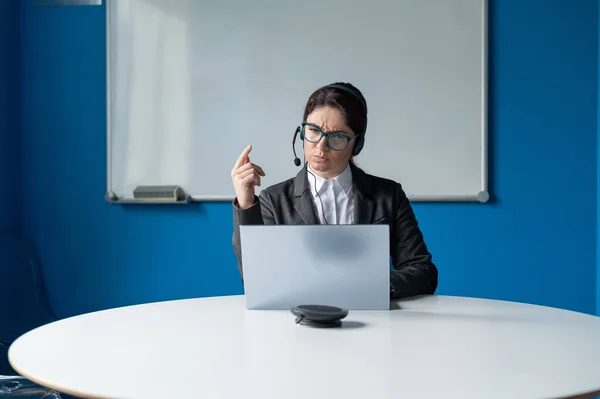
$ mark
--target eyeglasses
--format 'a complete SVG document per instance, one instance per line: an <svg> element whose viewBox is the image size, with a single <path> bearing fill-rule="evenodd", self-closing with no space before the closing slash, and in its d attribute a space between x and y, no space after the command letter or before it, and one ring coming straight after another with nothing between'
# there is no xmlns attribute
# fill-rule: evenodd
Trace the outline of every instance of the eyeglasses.
<svg viewBox="0 0 600 399"><path fill-rule="evenodd" d="M345 149L353 139L359 136L350 136L340 132L333 132L325 133L321 128L314 124L305 122L302 123L301 138L313 143L318 143L324 136L326 139L326 143L331 150L340 151Z"/></svg>

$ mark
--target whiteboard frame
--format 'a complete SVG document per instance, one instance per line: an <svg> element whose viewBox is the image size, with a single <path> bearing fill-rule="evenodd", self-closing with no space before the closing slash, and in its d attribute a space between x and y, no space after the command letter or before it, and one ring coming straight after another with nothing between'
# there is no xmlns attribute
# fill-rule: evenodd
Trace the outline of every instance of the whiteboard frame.
<svg viewBox="0 0 600 399"><path fill-rule="evenodd" d="M488 91L489 65L488 59L489 53L489 0L480 0L482 4L482 23L481 27L482 37L482 46L481 73L482 88L481 139L481 184L480 191L471 195L455 195L451 194L429 195L407 195L410 202L472 202L487 203L490 198L488 183L489 167L489 128ZM107 156L106 161L107 185L105 200L111 203L126 204L188 204L192 202L227 201L232 201L234 196L215 195L211 196L197 196L187 195L184 201L153 201L149 200L139 201L126 195L115 193L112 189L111 112L111 63L110 54L111 50L110 13L110 5L114 0L105 0L106 60L106 124L107 135L106 146Z"/></svg>

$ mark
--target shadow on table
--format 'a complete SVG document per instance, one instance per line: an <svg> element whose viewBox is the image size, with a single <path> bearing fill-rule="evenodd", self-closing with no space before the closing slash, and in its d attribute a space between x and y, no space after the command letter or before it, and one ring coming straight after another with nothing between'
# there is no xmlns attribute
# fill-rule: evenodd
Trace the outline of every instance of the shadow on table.
<svg viewBox="0 0 600 399"><path fill-rule="evenodd" d="M342 328L345 329L356 329L365 327L366 325L365 323L356 321L343 321L342 324Z"/></svg>

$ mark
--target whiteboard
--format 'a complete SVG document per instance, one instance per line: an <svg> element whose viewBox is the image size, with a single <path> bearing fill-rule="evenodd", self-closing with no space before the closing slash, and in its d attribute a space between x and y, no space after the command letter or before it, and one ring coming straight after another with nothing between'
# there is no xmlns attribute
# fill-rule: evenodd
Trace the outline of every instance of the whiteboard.
<svg viewBox="0 0 600 399"><path fill-rule="evenodd" d="M483 0L171 0L119 0L106 2L107 26L107 93L108 109L107 199L133 199L133 190L140 185L178 185L194 200L230 200L235 197L230 174L237 157L248 144L254 145L249 159L264 168L263 188L295 176L300 169L293 164L292 135L302 120L304 106L311 93L320 86L337 81L347 81L357 86L368 100L369 120L363 152L354 160L365 172L399 181L411 201L487 201L487 2ZM302 159L302 145L299 139L295 146Z"/></svg>

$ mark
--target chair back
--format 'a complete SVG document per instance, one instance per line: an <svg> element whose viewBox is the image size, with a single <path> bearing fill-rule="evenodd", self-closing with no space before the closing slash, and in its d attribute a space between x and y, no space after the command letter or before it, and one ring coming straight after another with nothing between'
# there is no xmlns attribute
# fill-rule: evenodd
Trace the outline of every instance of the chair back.
<svg viewBox="0 0 600 399"><path fill-rule="evenodd" d="M0 235L0 285L0 342L11 343L21 335L33 329L56 320L49 303L41 267L36 249L31 241L22 236L16 235ZM9 366L6 348L0 348L0 375L14 374L14 370Z"/></svg>

